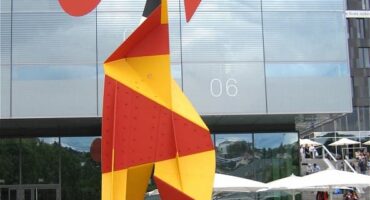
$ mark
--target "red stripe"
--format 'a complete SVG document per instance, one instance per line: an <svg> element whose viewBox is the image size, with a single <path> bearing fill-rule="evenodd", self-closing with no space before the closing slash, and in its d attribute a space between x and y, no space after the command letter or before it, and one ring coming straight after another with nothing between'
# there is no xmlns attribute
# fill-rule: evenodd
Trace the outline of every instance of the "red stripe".
<svg viewBox="0 0 370 200"><path fill-rule="evenodd" d="M176 139L177 149L179 156L184 156L202 152L212 150L214 149L210 134L208 131L185 118L173 112L173 119L174 128Z"/></svg>
<svg viewBox="0 0 370 200"><path fill-rule="evenodd" d="M115 145L114 143L115 154L114 169L116 170L125 169L129 167L173 158L176 156L176 152L171 115L171 111L122 84L117 85L116 105L115 136Z"/></svg>
<svg viewBox="0 0 370 200"><path fill-rule="evenodd" d="M102 171L103 173L112 171L112 160L113 138L113 129L114 119L115 99L116 81L105 75L104 92L103 108L102 127L102 151L101 155L102 159Z"/></svg>
<svg viewBox="0 0 370 200"><path fill-rule="evenodd" d="M185 0L184 4L185 4L186 20L188 23L194 14L201 1L202 0Z"/></svg>
<svg viewBox="0 0 370 200"><path fill-rule="evenodd" d="M115 51L105 62L105 63L124 58L131 57L158 55L169 54L169 43L168 24L161 24L160 10L160 6L159 6L130 36L127 40L118 47Z"/></svg>
<svg viewBox="0 0 370 200"><path fill-rule="evenodd" d="M161 199L164 200L193 200L193 198L192 198L180 191L168 184L159 178L155 176L154 175L154 179L159 191Z"/></svg>

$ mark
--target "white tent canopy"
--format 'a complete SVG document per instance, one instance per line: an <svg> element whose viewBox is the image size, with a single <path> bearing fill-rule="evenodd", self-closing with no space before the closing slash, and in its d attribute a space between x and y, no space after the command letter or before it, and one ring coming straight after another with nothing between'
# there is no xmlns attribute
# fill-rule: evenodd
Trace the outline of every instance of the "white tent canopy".
<svg viewBox="0 0 370 200"><path fill-rule="evenodd" d="M305 186L308 187L328 187L328 191L331 192L332 189L338 187L369 187L370 185L370 176L350 172L342 171L334 169L328 169L323 171L322 171L309 175L302 177L302 181L303 181ZM332 199L332 195L330 195L331 200Z"/></svg>
<svg viewBox="0 0 370 200"><path fill-rule="evenodd" d="M214 187L214 191L221 192L252 192L256 191L260 189L267 188L266 184L261 182L256 181L238 177L227 175L221 174L217 174L217 172L215 176Z"/></svg>
<svg viewBox="0 0 370 200"><path fill-rule="evenodd" d="M273 190L290 189L299 189L305 186L302 185L302 177L295 176L293 173L291 176L280 179L267 183L268 190Z"/></svg>
<svg viewBox="0 0 370 200"><path fill-rule="evenodd" d="M348 145L359 144L360 142L348 139L349 138L343 138L339 140L328 145L331 146L339 146Z"/></svg>
<svg viewBox="0 0 370 200"><path fill-rule="evenodd" d="M308 146L312 145L317 146L321 146L322 144L318 142L310 140L311 139L300 139L299 142L300 140L300 145L310 145Z"/></svg>
<svg viewBox="0 0 370 200"><path fill-rule="evenodd" d="M316 191L322 189L327 189L327 187L307 187L303 181L303 177L299 177L292 174L291 176L280 179L270 182L266 184L268 188L267 190L277 190L290 191L292 195L292 199L295 200L295 195L296 191L308 191L306 190L312 191ZM258 190L261 191L265 191L265 189L261 189L263 190Z"/></svg>
<svg viewBox="0 0 370 200"><path fill-rule="evenodd" d="M337 187L341 186L354 187L369 187L370 185L370 176L351 172L342 171L334 169L329 169L322 171L309 175L302 177L302 181L304 182L304 186L309 187L320 187L324 186L329 187Z"/></svg>
<svg viewBox="0 0 370 200"><path fill-rule="evenodd" d="M362 144L366 145L370 145L370 140L364 143Z"/></svg>

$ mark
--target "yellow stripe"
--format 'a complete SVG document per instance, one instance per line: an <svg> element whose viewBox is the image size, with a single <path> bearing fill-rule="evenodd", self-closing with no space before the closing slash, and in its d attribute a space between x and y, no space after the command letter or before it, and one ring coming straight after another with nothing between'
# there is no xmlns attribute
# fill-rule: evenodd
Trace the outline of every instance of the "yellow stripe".
<svg viewBox="0 0 370 200"><path fill-rule="evenodd" d="M181 89L171 77L170 72L169 55L158 55L156 56L135 57L131 58L123 59L107 63L104 66L106 75L107 75L128 87L143 95L159 104L191 121L204 129L209 130L194 108L191 103L183 93Z"/></svg>
<svg viewBox="0 0 370 200"><path fill-rule="evenodd" d="M106 75L107 75L128 87L145 96L151 99L161 105L167 108L171 108L171 104L170 83L171 83L170 72L169 55L157 55L159 56L154 56L136 57L124 59L119 60L107 63L104 66Z"/></svg>
<svg viewBox="0 0 370 200"><path fill-rule="evenodd" d="M125 170L121 170L112 172L113 174L113 200L131 200L127 198L126 199L127 175L127 169L123 169Z"/></svg>
<svg viewBox="0 0 370 200"><path fill-rule="evenodd" d="M161 3L161 24L168 24L168 11L167 0L162 0Z"/></svg>
<svg viewBox="0 0 370 200"><path fill-rule="evenodd" d="M126 194L127 200L143 200L145 195L149 180L152 173L153 165L151 162L150 164L146 164L134 167L131 167L128 169L127 184Z"/></svg>
<svg viewBox="0 0 370 200"><path fill-rule="evenodd" d="M169 184L173 187L180 191L182 191L182 189L180 179L180 175L177 158L172 159L167 160L163 161L157 162L155 164L155 169L154 176L155 176L159 178L163 181Z"/></svg>
<svg viewBox="0 0 370 200"><path fill-rule="evenodd" d="M200 200L207 199L211 199L212 195L213 185L215 170L215 150L190 155L189 156L179 157L179 165L181 180L181 184L183 188L183 192L194 199Z"/></svg>
<svg viewBox="0 0 370 200"><path fill-rule="evenodd" d="M107 172L109 173L103 173L102 176L102 200L112 200L112 190L113 192L112 177L113 176L112 172Z"/></svg>
<svg viewBox="0 0 370 200"><path fill-rule="evenodd" d="M185 118L191 121L201 127L207 130L208 130L207 126L206 125L201 118L186 96L184 94L181 89L177 84L175 80L172 80L172 101L173 111Z"/></svg>

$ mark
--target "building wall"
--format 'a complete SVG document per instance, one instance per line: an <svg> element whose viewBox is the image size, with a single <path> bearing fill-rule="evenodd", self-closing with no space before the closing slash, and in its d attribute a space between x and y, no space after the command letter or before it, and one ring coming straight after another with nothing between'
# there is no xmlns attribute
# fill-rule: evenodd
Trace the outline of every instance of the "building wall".
<svg viewBox="0 0 370 200"><path fill-rule="evenodd" d="M323 142L328 144L341 138L342 136L363 142L370 140L370 60L370 18L347 18L349 40L348 41L349 46L350 66L351 75L353 90L353 112L342 116L325 124L318 126L306 131L307 132L303 134L312 133L310 137L314 137ZM347 10L365 10L370 11L370 0L347 0Z"/></svg>
<svg viewBox="0 0 370 200"><path fill-rule="evenodd" d="M343 14L344 5L341 0L320 1L310 0L292 0L211 1L204 0L190 24L184 22L183 8L178 1L170 1L171 62L173 75L202 115L222 115L338 113L351 111L351 93L347 51L345 21ZM69 16L62 11L56 0L43 0L35 2L20 0L1 0L1 118L99 117L101 113L103 74L102 62L134 29L138 25L145 0L136 1L120 0L115 1L103 0L97 9L85 16L77 18Z"/></svg>

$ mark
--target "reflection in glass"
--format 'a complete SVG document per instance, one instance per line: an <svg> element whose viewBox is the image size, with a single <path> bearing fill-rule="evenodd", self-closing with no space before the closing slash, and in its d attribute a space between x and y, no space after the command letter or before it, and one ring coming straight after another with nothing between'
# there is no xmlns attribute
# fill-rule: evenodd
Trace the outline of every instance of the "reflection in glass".
<svg viewBox="0 0 370 200"><path fill-rule="evenodd" d="M19 182L19 157L20 153L19 150L19 139L10 139L0 138L0 186L5 184L6 185L18 184Z"/></svg>
<svg viewBox="0 0 370 200"><path fill-rule="evenodd" d="M97 137L66 137L61 139L61 159L62 167L61 165L62 188L62 200L100 200L101 175L100 168L100 163L95 162L91 157L89 152L91 143Z"/></svg>
<svg viewBox="0 0 370 200"><path fill-rule="evenodd" d="M314 61L329 62L336 61L343 62L347 59L346 36L346 31L342 12L264 12L263 21L264 27L265 51L266 61Z"/></svg>
<svg viewBox="0 0 370 200"><path fill-rule="evenodd" d="M348 65L344 62L266 62L266 78L268 109L269 113L281 114L284 113L324 113L322 112L332 113L341 110L348 112L352 110L352 99ZM341 98L341 102L337 100Z"/></svg>
<svg viewBox="0 0 370 200"><path fill-rule="evenodd" d="M63 12L59 13L36 13L29 12L25 13L13 13L12 36L12 60L13 64L36 64L47 64L51 65L55 64L76 65L91 64L95 66L96 56L96 17L95 12L92 12L86 16L77 18L69 16Z"/></svg>
<svg viewBox="0 0 370 200"><path fill-rule="evenodd" d="M253 158L253 149L252 134L216 134L216 165L217 167L216 172L225 174L229 174L242 177L246 177L247 166Z"/></svg>
<svg viewBox="0 0 370 200"><path fill-rule="evenodd" d="M13 65L13 74L12 107L13 115L17 117L45 117L56 116L60 117L83 116L97 116L97 108L96 71L96 65L90 65Z"/></svg>
<svg viewBox="0 0 370 200"><path fill-rule="evenodd" d="M329 0L325 1L315 0L262 0L263 8L264 11L326 11L324 12L333 11L341 11L344 9L343 6L344 5L342 0Z"/></svg>
<svg viewBox="0 0 370 200"><path fill-rule="evenodd" d="M197 12L196 17L192 19L191 23L182 26L182 37L183 61L187 63L202 62L230 62L234 61L238 62L253 61L263 61L263 50L261 14L260 12ZM181 24L185 24L184 20Z"/></svg>
<svg viewBox="0 0 370 200"><path fill-rule="evenodd" d="M298 147L298 133L259 133L254 135L254 161L251 165L255 170L255 180L267 182L288 176L293 173L298 175L299 170Z"/></svg>
<svg viewBox="0 0 370 200"><path fill-rule="evenodd" d="M22 156L22 184L53 184L59 183L59 138L21 138Z"/></svg>

